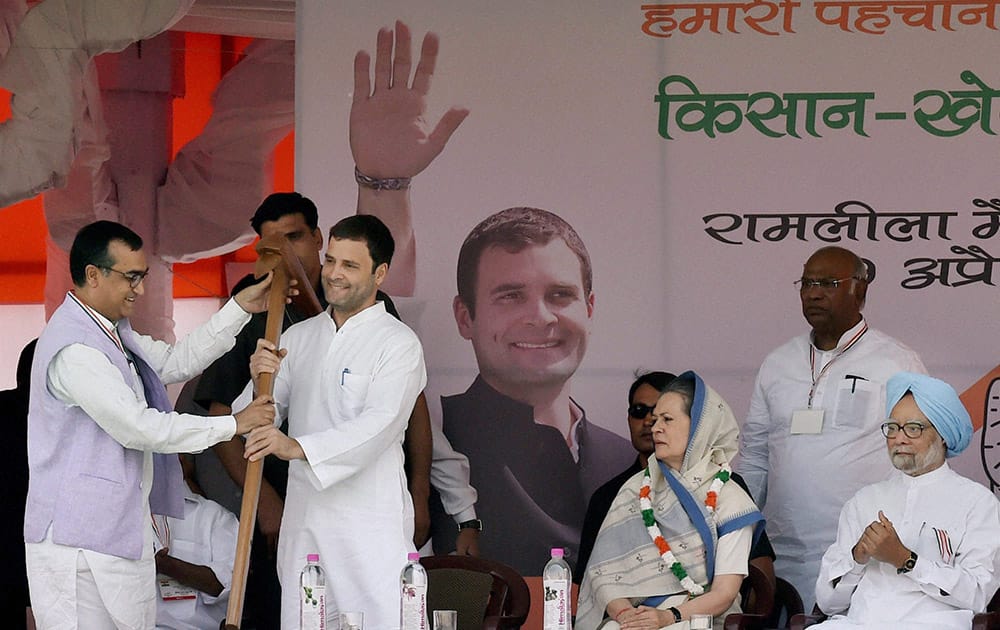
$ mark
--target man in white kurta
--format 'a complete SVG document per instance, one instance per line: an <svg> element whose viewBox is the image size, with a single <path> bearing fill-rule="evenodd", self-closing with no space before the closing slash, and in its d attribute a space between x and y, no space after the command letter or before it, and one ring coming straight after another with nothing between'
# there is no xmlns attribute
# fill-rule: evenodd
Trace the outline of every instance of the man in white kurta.
<svg viewBox="0 0 1000 630"><path fill-rule="evenodd" d="M385 277L393 248L388 229L375 217L357 214L333 226L322 273L324 291L330 306L327 311L287 329L280 343L287 352L273 383L278 418L289 417L288 437L274 427L261 428L247 438L246 453L253 460L271 452L290 461L288 489L278 550L278 569L282 587L282 628L297 629L299 621L297 580L309 554L318 553L326 575L328 619L343 611L363 611L367 630L396 629L399 624L399 574L413 548L413 508L404 471L403 437L411 409L426 380L422 348L414 332L386 312L382 303L375 301L375 291ZM261 373L277 371L278 361L271 345L262 340L251 360L251 373L256 383Z"/></svg>
<svg viewBox="0 0 1000 630"><path fill-rule="evenodd" d="M886 380L897 371L926 372L918 355L900 342L869 326L861 314L867 288L865 264L850 251L839 248L822 248L812 255L803 269L800 293L803 314L813 330L784 343L764 359L758 374L747 417L741 429L740 455L735 468L745 479L753 497L767 518L768 535L776 552L775 573L795 585L808 611L814 603L813 590L822 553L835 539L837 518L844 503L863 486L884 479L891 470L878 428L884 417Z"/></svg>
<svg viewBox="0 0 1000 630"><path fill-rule="evenodd" d="M216 630L226 615L236 551L238 520L232 513L221 505L189 490L184 495L185 511L183 519L153 515L154 543L163 547L165 558L158 553L158 593L156 629L175 630ZM214 595L183 583L182 576L189 571L180 566L175 573L177 577L170 579L171 567L178 564L194 565L198 569L209 568L222 590Z"/></svg>
<svg viewBox="0 0 1000 630"><path fill-rule="evenodd" d="M967 446L972 432L970 419L953 388L927 376L902 373L892 378L888 386L890 416L884 430L891 460L898 469L887 480L865 487L846 503L840 517L837 540L825 553L816 587L817 604L827 613L841 613L816 628L838 628L968 630L974 612L982 611L998 586L997 562L1000 557L1000 503L987 488L955 473L945 461L945 456L956 455Z"/></svg>

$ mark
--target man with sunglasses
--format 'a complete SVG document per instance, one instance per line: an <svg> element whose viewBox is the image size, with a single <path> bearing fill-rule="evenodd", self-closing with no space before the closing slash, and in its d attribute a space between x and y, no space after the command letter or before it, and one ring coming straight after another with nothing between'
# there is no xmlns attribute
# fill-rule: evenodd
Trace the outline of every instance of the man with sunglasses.
<svg viewBox="0 0 1000 630"><path fill-rule="evenodd" d="M954 389L945 382L925 375L902 372L891 377L886 387L888 418L880 427L890 461L896 470L887 479L863 488L843 506L836 541L825 553L816 586L817 604L826 614L838 614L817 627L830 628L968 630L975 612L982 612L1000 584L1000 503L986 487L954 472L945 460L958 455L969 445L973 430L969 415Z"/></svg>
<svg viewBox="0 0 1000 630"><path fill-rule="evenodd" d="M835 539L838 513L848 498L864 486L885 478L892 468L883 455L878 428L885 401L885 382L898 371L926 372L918 355L900 342L869 326L861 313L869 284L868 269L862 258L842 247L823 247L809 257L796 284L803 314L812 332L795 337L769 354L759 370L747 417L741 429L740 457L736 464L767 520L768 532L777 555L775 566L777 575L790 581L798 590L808 611L814 603L814 586L822 553Z"/></svg>
<svg viewBox="0 0 1000 630"><path fill-rule="evenodd" d="M652 412L659 398L661 391L675 378L675 374L659 371L654 371L639 375L629 388L628 400L627 419L631 443L638 454L633 463L626 469L595 490L590 499L584 519L577 562L573 577L575 583L580 584L599 529L622 485L632 476L645 468L649 457L654 451L651 429L653 423Z"/></svg>
<svg viewBox="0 0 1000 630"><path fill-rule="evenodd" d="M254 313L266 309L269 280L242 290L210 319L174 347L132 331L129 321L148 270L140 236L122 224L100 220L79 230L69 254L74 289L54 314L39 338L32 367L28 427L29 486L25 512L24 538L30 591L38 628L152 628L155 621L156 597L151 512L183 517L182 474L176 457L154 457L154 453L195 452L272 422L275 413L270 396L261 396L235 415L211 418L174 413L163 383L182 382L199 372L234 345L235 336Z"/></svg>

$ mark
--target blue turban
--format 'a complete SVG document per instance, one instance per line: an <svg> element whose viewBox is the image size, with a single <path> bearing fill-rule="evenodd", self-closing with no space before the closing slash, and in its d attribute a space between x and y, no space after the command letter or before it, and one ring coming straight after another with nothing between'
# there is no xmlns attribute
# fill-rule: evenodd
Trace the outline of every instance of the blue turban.
<svg viewBox="0 0 1000 630"><path fill-rule="evenodd" d="M887 404L887 416L906 393L911 393L921 411L925 414L947 445L947 457L954 457L966 449L970 442L973 430L970 416L954 388L943 381L926 375L900 371L890 378L886 386Z"/></svg>

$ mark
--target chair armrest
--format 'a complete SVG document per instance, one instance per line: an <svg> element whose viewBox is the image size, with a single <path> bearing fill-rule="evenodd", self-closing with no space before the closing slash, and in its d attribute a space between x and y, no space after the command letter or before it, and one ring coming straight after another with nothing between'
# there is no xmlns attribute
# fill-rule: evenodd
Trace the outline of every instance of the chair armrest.
<svg viewBox="0 0 1000 630"><path fill-rule="evenodd" d="M806 627L821 622L825 617L818 615L811 614L810 616L803 613L795 615L791 618L789 626L791 630L801 630Z"/></svg>
<svg viewBox="0 0 1000 630"><path fill-rule="evenodd" d="M746 613L733 613L725 617L724 626L724 630L764 630L765 616L760 614Z"/></svg>
<svg viewBox="0 0 1000 630"><path fill-rule="evenodd" d="M999 611L979 613L973 616L972 630L996 630L1000 629L1000 610Z"/></svg>

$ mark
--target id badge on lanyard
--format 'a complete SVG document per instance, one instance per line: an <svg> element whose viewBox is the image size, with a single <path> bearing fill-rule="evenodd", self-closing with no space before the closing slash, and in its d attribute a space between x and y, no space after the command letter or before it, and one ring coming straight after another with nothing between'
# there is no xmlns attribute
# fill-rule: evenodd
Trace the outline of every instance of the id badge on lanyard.
<svg viewBox="0 0 1000 630"><path fill-rule="evenodd" d="M792 416L790 433L794 435L799 434L818 434L822 433L823 422L825 410L822 408L808 408L795 410Z"/></svg>
<svg viewBox="0 0 1000 630"><path fill-rule="evenodd" d="M866 322L855 336L849 340L837 354L823 366L818 376L815 375L815 348L811 343L809 348L810 354L809 360L812 383L809 393L807 408L795 410L792 416L790 430L791 435L814 435L822 433L825 411L822 407L813 409L813 399L817 385L834 362L842 356L861 339L868 329Z"/></svg>

